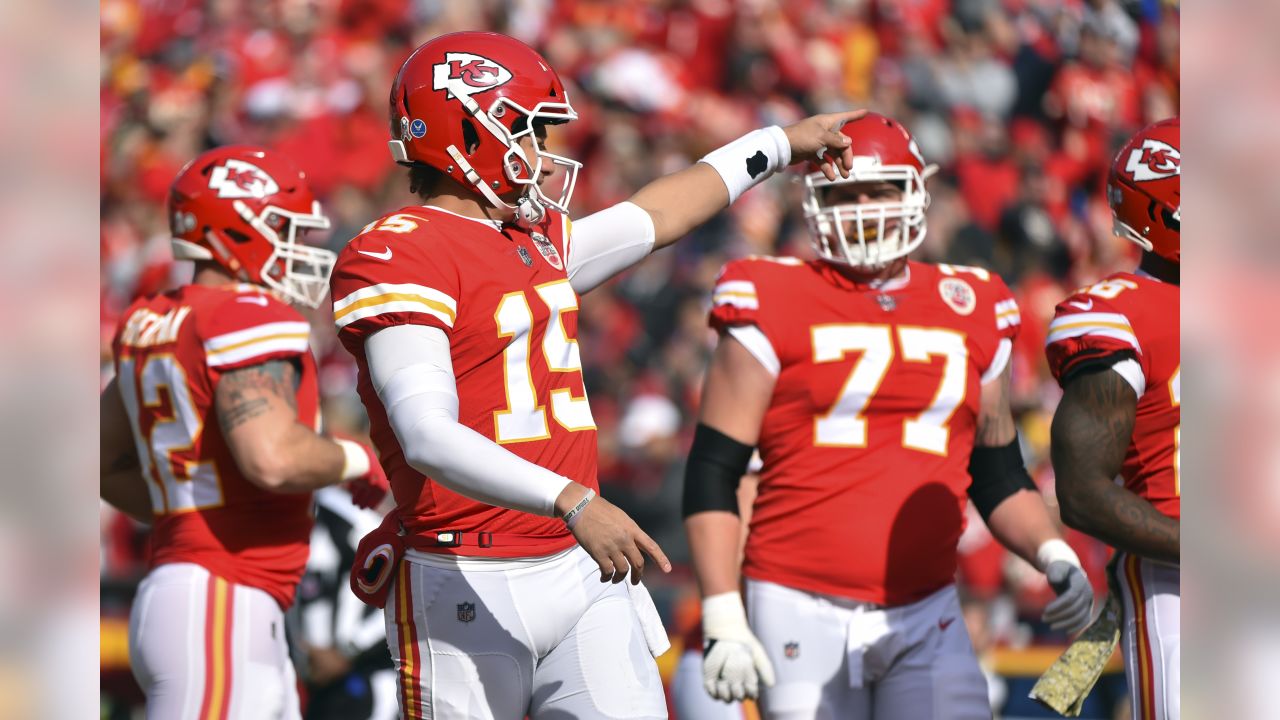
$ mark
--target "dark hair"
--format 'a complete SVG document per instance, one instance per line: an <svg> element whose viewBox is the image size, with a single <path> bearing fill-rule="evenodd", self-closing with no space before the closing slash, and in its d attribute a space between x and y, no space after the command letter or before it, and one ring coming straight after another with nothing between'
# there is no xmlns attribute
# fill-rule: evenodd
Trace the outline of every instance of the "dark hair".
<svg viewBox="0 0 1280 720"><path fill-rule="evenodd" d="M440 170L425 164L417 163L409 168L409 191L425 201L435 189L442 178L446 177Z"/></svg>

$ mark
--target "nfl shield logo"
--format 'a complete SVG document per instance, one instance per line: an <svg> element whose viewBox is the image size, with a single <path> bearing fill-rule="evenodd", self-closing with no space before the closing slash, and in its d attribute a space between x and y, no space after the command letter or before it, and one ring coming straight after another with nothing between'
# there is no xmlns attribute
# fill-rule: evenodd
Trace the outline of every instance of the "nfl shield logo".
<svg viewBox="0 0 1280 720"><path fill-rule="evenodd" d="M476 616L475 603L465 602L457 605L457 619L461 622L468 623L474 620Z"/></svg>
<svg viewBox="0 0 1280 720"><path fill-rule="evenodd" d="M784 644L784 656L789 659L794 659L798 658L800 651L799 643L794 641Z"/></svg>

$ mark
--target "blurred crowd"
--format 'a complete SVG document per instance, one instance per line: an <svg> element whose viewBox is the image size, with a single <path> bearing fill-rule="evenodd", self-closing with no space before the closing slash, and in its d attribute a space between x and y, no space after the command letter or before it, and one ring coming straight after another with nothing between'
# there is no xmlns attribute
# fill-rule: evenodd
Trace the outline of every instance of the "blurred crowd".
<svg viewBox="0 0 1280 720"><path fill-rule="evenodd" d="M578 217L618 202L647 182L758 126L788 123L815 112L865 107L896 117L914 133L926 159L942 167L930 183L929 233L916 259L982 266L1000 273L1015 290L1024 322L1014 355L1014 401L1030 470L1052 501L1047 429L1059 394L1040 349L1054 304L1074 287L1136 264L1136 249L1113 235L1102 188L1111 157L1128 135L1148 122L1179 114L1179 14L1175 3L1147 0L103 0L101 4L101 338L103 374L109 372L109 340L119 314L134 297L183 283L190 271L170 259L164 202L170 180L184 163L210 145L260 143L287 152L307 171L334 229L315 240L337 250L367 222L392 208L413 204L405 171L389 161L386 96L395 70L412 49L436 34L488 28L514 36L538 48L561 75L581 119L553 133L555 150L586 163L571 208ZM586 382L600 433L600 479L605 493L635 517L679 564L672 576L653 582L673 635L689 622L692 587L679 511L682 471L713 336L705 324L711 286L724 261L750 254L811 255L800 208L801 186L784 175L774 178L688 238L582 299L580 326ZM974 609L970 625L980 648L1053 640L1034 620L1051 593L1037 574L993 545L975 514L963 542L962 586ZM328 427L359 434L364 424L351 358L337 345L328 312L316 312L313 332ZM140 576L145 538L128 520L104 517L103 583L124 587ZM1101 594L1105 549L1078 536L1072 538Z"/></svg>

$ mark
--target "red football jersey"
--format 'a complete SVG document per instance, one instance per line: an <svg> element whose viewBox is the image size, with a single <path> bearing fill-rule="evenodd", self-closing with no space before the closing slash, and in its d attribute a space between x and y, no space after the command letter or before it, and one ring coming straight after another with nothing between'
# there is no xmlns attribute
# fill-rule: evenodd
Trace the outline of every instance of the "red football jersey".
<svg viewBox="0 0 1280 720"><path fill-rule="evenodd" d="M1146 274L1118 273L1078 291L1058 305L1046 339L1046 352L1050 368L1060 382L1080 363L1114 358L1131 358L1137 372L1124 373L1139 395L1136 419L1132 436L1121 471L1126 488L1152 503L1159 511L1170 517L1180 518L1180 482L1179 473L1180 415L1179 286L1162 282Z"/></svg>
<svg viewBox="0 0 1280 720"><path fill-rule="evenodd" d="M983 374L1003 368L1011 340L1021 323L1016 303L1001 278L981 269L910 262L907 277L876 289L850 281L825 262L755 258L727 264L714 291L711 324L721 332L738 325L755 325L768 340L779 363L775 387L757 445L764 464L750 528L743 571L748 576L801 589L890 605L913 602L953 582L970 478L967 470L975 433Z"/></svg>
<svg viewBox="0 0 1280 720"><path fill-rule="evenodd" d="M155 515L151 539L151 566L181 562L198 564L226 580L265 590L287 609L304 570L312 525L311 494L274 494L249 483L240 472L219 427L214 408L214 391L223 372L284 358L298 363L302 373L296 395L299 423L319 427L317 374L309 345L309 325L296 310L250 284L216 287L192 285L132 303L113 339L118 386L127 409Z"/></svg>
<svg viewBox="0 0 1280 720"><path fill-rule="evenodd" d="M380 329L405 323L436 327L448 334L459 400L459 422L524 459L592 488L598 488L596 429L586 397L576 336L578 297L570 285L564 263L569 220L552 213L533 232L468 218L435 208L406 207L371 224L340 253L332 278L335 321L341 341L358 363L358 391L370 417L372 436L413 545L428 552L505 557L545 555L566 549L576 542L561 520L479 503L432 481L409 465L371 382L363 347L365 339ZM499 534L508 541L449 547L437 544L438 533Z"/></svg>

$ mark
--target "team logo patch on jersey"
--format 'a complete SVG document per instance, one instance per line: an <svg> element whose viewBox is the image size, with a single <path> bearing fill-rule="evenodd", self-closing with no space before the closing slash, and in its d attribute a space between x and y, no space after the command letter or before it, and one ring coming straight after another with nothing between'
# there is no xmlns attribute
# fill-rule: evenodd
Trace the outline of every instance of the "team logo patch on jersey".
<svg viewBox="0 0 1280 720"><path fill-rule="evenodd" d="M457 618L460 622L467 623L474 621L476 617L476 608L474 603L466 602L457 605Z"/></svg>
<svg viewBox="0 0 1280 720"><path fill-rule="evenodd" d="M800 648L799 643L795 641L785 643L784 648L784 654L786 658L794 660L798 658L800 654Z"/></svg>
<svg viewBox="0 0 1280 720"><path fill-rule="evenodd" d="M506 83L512 79L512 72L489 58L469 53L446 53L445 62L433 65L433 89L446 91L449 98L468 97L474 94L490 90Z"/></svg>
<svg viewBox="0 0 1280 720"><path fill-rule="evenodd" d="M553 243L544 235L540 233L534 232L531 236L535 245L541 254L552 267L558 270L563 270L563 264L557 251Z"/></svg>
<svg viewBox="0 0 1280 720"><path fill-rule="evenodd" d="M217 191L219 198L255 198L260 199L279 192L279 185L274 179L259 167L243 160L229 158L222 164L212 168L209 177L209 188Z"/></svg>
<svg viewBox="0 0 1280 720"><path fill-rule="evenodd" d="M938 287L940 295L944 302L959 315L966 316L972 313L976 307L976 294L972 287L965 280L958 278L944 278L939 283Z"/></svg>

